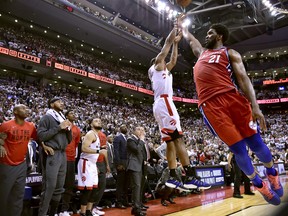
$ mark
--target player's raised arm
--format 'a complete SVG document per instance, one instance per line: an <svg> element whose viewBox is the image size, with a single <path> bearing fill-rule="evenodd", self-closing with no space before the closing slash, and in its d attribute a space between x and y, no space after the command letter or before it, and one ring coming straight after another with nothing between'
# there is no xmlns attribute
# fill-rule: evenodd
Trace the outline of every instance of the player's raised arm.
<svg viewBox="0 0 288 216"><path fill-rule="evenodd" d="M159 54L157 56L155 60L155 69L159 71L163 70L165 67L165 60L169 52L174 40L176 36L177 29L178 28L174 27L169 34L166 39L164 45L161 50Z"/></svg>
<svg viewBox="0 0 288 216"><path fill-rule="evenodd" d="M170 58L170 60L166 65L167 68L170 72L176 64L177 63L178 53L178 44L182 37L182 32L180 32L175 38L173 42L172 52Z"/></svg>
<svg viewBox="0 0 288 216"><path fill-rule="evenodd" d="M197 39L188 31L188 27L187 26L182 28L183 36L189 44L192 50L192 51L197 58L199 58L199 57L204 50L204 49L198 39Z"/></svg>

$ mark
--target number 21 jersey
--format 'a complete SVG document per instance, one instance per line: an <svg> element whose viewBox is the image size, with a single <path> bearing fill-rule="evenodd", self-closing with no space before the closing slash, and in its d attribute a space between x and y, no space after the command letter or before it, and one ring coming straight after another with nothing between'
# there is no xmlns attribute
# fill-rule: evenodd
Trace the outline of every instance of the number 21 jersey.
<svg viewBox="0 0 288 216"><path fill-rule="evenodd" d="M210 50L208 49L203 52L198 59L194 67L194 80L196 84L196 89L198 96L199 102L198 104L199 106L207 100L215 96L215 95L237 89L237 88L232 78L233 73L228 54L228 49L225 47L221 47L220 49L216 49Z"/></svg>

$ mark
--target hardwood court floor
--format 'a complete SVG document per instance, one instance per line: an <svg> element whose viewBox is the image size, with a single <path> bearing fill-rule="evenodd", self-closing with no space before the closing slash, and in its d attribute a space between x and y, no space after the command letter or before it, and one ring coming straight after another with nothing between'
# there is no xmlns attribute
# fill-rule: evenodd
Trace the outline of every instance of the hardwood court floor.
<svg viewBox="0 0 288 216"><path fill-rule="evenodd" d="M216 216L223 216L227 215L240 216L273 216L284 207L288 206L288 199L287 201L288 193L288 176L281 176L281 182L284 188L284 198L281 199L282 203L278 206L269 205L262 197L258 191L254 191L256 196L242 195L245 197L242 199L232 198L230 193L234 189L226 187L222 192L225 193L225 198L221 199L222 196L221 191L211 192L210 196L213 194L216 196L207 202L207 196L210 192L209 191L201 196L202 204L203 205L176 212L168 215L171 216L199 216L203 215ZM221 196L221 198L218 198L218 195ZM251 188L254 190L254 187Z"/></svg>
<svg viewBox="0 0 288 216"><path fill-rule="evenodd" d="M255 192L254 196L243 195L243 199L232 198L233 191L233 187L225 186L222 188L214 188L204 191L200 194L192 194L185 197L178 197L173 200L178 204L171 204L167 207L162 206L159 199L149 201L147 204L149 208L147 212L147 216L221 216L283 216L274 212L284 207L288 206L288 175L279 177L285 190L281 205L277 206L274 206L267 204L258 191L254 191L254 187L252 185L251 189ZM107 216L125 216L131 215L131 208L123 209L109 208L111 209L104 209ZM241 186L241 191L243 194L243 186ZM288 216L288 210L287 210L285 215Z"/></svg>

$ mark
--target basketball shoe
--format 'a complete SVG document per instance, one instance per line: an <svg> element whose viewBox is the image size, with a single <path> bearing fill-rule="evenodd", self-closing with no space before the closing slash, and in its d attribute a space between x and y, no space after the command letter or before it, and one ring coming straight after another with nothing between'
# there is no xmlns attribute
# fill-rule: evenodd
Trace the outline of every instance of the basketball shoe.
<svg viewBox="0 0 288 216"><path fill-rule="evenodd" d="M273 205L278 205L282 202L281 201L278 195L271 189L269 187L267 183L263 181L262 184L263 184L262 188L259 188L255 186L255 187L262 195L267 202Z"/></svg>
<svg viewBox="0 0 288 216"><path fill-rule="evenodd" d="M282 197L283 195L283 188L280 182L279 175L277 171L276 170L277 175L275 176L271 175L267 175L268 181L270 182L271 188L279 197Z"/></svg>
<svg viewBox="0 0 288 216"><path fill-rule="evenodd" d="M194 177L187 177L186 181L184 183L184 187L190 189L197 189L195 188L202 189L208 189L212 186L202 181L197 179Z"/></svg>

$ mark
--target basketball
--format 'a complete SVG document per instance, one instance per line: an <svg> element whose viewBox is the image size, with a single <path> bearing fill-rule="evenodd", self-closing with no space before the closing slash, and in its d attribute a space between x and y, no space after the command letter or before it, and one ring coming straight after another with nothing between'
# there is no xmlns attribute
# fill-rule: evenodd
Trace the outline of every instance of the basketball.
<svg viewBox="0 0 288 216"><path fill-rule="evenodd" d="M190 4L192 0L176 0L177 4L182 7L186 7Z"/></svg>

